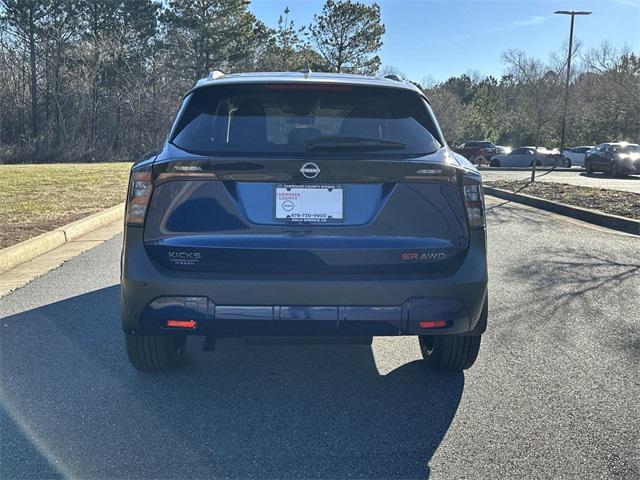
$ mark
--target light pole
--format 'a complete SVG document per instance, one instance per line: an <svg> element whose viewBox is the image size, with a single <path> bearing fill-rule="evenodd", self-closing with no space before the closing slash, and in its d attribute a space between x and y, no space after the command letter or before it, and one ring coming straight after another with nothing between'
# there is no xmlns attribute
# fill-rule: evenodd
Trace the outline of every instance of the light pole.
<svg viewBox="0 0 640 480"><path fill-rule="evenodd" d="M565 86L561 132L560 154L562 155L564 150L565 144L566 117L567 111L568 96L570 77L571 60L573 52L572 45L573 41L574 19L576 15L589 15L593 12L581 11L557 11L553 14L571 15L569 43L566 79Z"/></svg>

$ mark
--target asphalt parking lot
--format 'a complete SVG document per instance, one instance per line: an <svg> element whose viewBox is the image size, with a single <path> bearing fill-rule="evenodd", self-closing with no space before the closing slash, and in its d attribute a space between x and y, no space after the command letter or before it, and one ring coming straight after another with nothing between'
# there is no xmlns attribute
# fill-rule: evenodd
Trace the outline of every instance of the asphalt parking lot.
<svg viewBox="0 0 640 480"><path fill-rule="evenodd" d="M121 245L119 237L87 252L0 300L1 357L0 374L1 478L428 478L640 478L640 298L638 291L640 272L639 238L562 219L541 211L492 200L488 202L490 273L490 322L476 366L462 374L433 374L422 367L416 338L377 338L372 346L245 346L239 341L220 341L214 353L203 353L193 341L186 365L172 374L153 376L133 371L124 355L118 316L118 261Z"/></svg>
<svg viewBox="0 0 640 480"><path fill-rule="evenodd" d="M616 178L600 173L587 174L583 169L574 169L574 171L554 171L542 170L537 172L536 181L565 183L574 185L625 191L640 193L640 175L636 175ZM481 172L484 181L509 180L529 180L532 172L525 170L511 171L482 169Z"/></svg>

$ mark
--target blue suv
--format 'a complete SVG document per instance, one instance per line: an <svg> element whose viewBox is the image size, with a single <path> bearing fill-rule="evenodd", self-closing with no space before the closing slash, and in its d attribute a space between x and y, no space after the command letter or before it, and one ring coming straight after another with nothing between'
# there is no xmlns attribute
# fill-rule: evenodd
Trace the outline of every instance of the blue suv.
<svg viewBox="0 0 640 480"><path fill-rule="evenodd" d="M474 166L447 146L428 101L420 90L402 79L314 73L256 73L225 75L215 72L186 94L162 152L133 165L128 192L121 276L121 315L127 354L134 368L149 372L167 371L178 364L190 335L206 336L205 349L213 349L216 339L270 337L289 342L306 341L370 344L372 336L417 335L425 362L436 370L462 370L474 364L487 323L487 276L485 214L481 180Z"/></svg>

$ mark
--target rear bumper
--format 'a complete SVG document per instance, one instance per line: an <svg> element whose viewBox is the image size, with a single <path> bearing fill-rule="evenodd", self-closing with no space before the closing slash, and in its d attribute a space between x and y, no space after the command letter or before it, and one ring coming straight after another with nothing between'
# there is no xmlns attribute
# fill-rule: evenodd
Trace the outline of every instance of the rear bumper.
<svg viewBox="0 0 640 480"><path fill-rule="evenodd" d="M473 330L479 321L487 290L486 240L484 231L472 231L465 261L456 272L442 279L419 275L392 275L368 276L358 275L212 274L184 274L162 272L150 259L144 247L141 228L128 227L125 232L121 281L121 318L124 331L131 334L154 335L176 332L166 328L166 320L196 320L195 328L181 331L189 334L222 337L261 336L322 336L446 334L463 334ZM446 327L426 330L420 328L419 321L445 320Z"/></svg>

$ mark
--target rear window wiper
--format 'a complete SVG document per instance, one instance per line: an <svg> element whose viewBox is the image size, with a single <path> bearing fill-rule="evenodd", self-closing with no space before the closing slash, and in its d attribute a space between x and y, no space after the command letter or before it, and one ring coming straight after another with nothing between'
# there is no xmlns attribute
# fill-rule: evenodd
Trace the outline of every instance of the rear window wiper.
<svg viewBox="0 0 640 480"><path fill-rule="evenodd" d="M400 142L373 138L363 137L331 136L326 135L316 139L310 139L305 142L305 148L307 151L330 150L351 150L364 151L387 150L402 150L406 148L406 144Z"/></svg>

